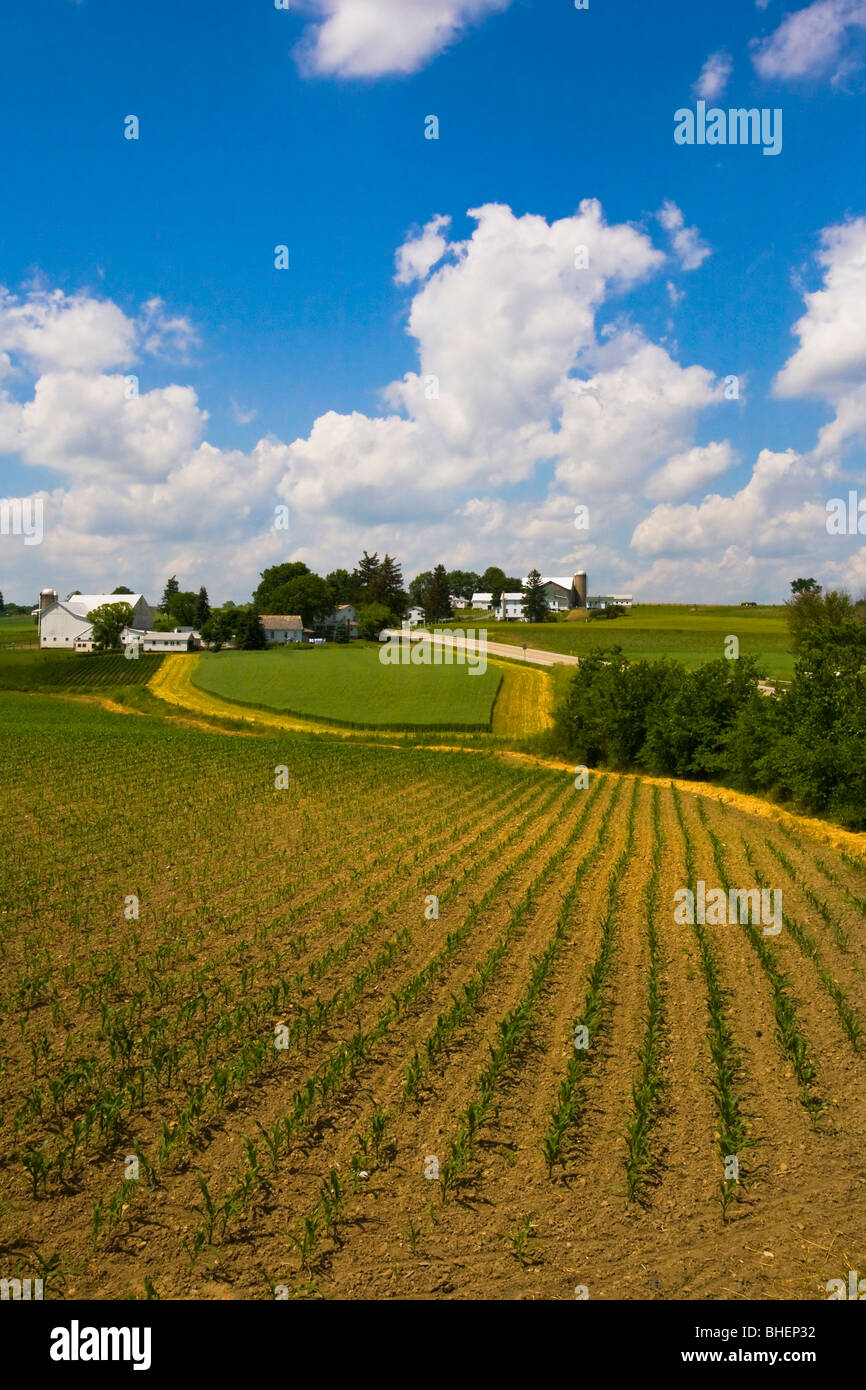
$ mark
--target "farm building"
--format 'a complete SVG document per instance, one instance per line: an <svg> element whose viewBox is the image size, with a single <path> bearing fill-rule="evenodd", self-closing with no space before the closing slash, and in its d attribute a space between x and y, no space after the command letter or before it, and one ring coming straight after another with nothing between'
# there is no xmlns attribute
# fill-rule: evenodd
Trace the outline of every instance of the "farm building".
<svg viewBox="0 0 866 1390"><path fill-rule="evenodd" d="M619 595L593 596L588 597L586 606L591 611L603 610L610 607L631 608L633 604L633 595Z"/></svg>
<svg viewBox="0 0 866 1390"><path fill-rule="evenodd" d="M302 620L299 615L263 615L260 620L267 644L283 644L289 642L299 642L303 639L304 633Z"/></svg>
<svg viewBox="0 0 866 1390"><path fill-rule="evenodd" d="M409 627L414 627L423 624L425 620L425 610L419 606L411 606L407 612L407 619Z"/></svg>
<svg viewBox="0 0 866 1390"><path fill-rule="evenodd" d="M141 594L75 594L62 602L54 589L42 589L38 612L40 647L85 651L92 650L92 624L87 621L87 614L96 608L107 604L128 603L132 609L132 626L142 629L151 629L155 616L155 611Z"/></svg>
<svg viewBox="0 0 866 1390"><path fill-rule="evenodd" d="M125 628L121 635L121 643L123 647L133 646L143 653L167 653L196 651L200 645L200 635L191 628L180 628L170 632L130 628Z"/></svg>

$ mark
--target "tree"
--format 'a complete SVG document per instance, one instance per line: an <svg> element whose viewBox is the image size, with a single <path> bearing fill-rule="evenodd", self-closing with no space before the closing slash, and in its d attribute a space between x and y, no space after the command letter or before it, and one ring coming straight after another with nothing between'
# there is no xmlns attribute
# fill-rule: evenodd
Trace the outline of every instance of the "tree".
<svg viewBox="0 0 866 1390"><path fill-rule="evenodd" d="M334 607L333 589L319 576L308 572L291 580L270 593L270 606L263 611L267 613L292 615L300 614L305 627L311 627L318 620L330 614Z"/></svg>
<svg viewBox="0 0 866 1390"><path fill-rule="evenodd" d="M799 654L808 638L824 627L857 621L858 614L848 594L843 591L830 590L825 595L819 590L805 589L786 602L788 622L793 653Z"/></svg>
<svg viewBox="0 0 866 1390"><path fill-rule="evenodd" d="M194 625L199 630L207 621L211 613L208 596L206 588L202 586L199 591L196 602L194 618Z"/></svg>
<svg viewBox="0 0 866 1390"><path fill-rule="evenodd" d="M435 622L445 620L453 616L453 611L450 600L450 590L447 573L443 564L439 564L435 567L428 584L424 591L422 604L427 622Z"/></svg>
<svg viewBox="0 0 866 1390"><path fill-rule="evenodd" d="M273 593L296 578L310 573L307 565L302 562L287 562L267 568L261 574L261 581L253 595L253 603L259 613L274 613L282 611L273 605Z"/></svg>
<svg viewBox="0 0 866 1390"><path fill-rule="evenodd" d="M133 594L134 590L122 585L115 588L111 593L115 595L126 594Z"/></svg>
<svg viewBox="0 0 866 1390"><path fill-rule="evenodd" d="M433 575L432 571L423 571L414 577L408 587L408 597L412 605L425 607L425 600L424 596L432 580Z"/></svg>
<svg viewBox="0 0 866 1390"><path fill-rule="evenodd" d="M357 597L351 574L346 569L338 568L325 576L325 581L333 592L335 606L355 602Z"/></svg>
<svg viewBox="0 0 866 1390"><path fill-rule="evenodd" d="M199 595L192 591L177 591L170 597L165 616L168 626L195 626L196 618L196 611Z"/></svg>
<svg viewBox="0 0 866 1390"><path fill-rule="evenodd" d="M448 573L448 581L450 593L457 597L470 600L475 592L482 590L481 577L475 572L455 570Z"/></svg>
<svg viewBox="0 0 866 1390"><path fill-rule="evenodd" d="M549 616L549 606L540 573L537 569L532 569L529 574L523 590L524 594L524 616L527 621L532 623L545 622Z"/></svg>
<svg viewBox="0 0 866 1390"><path fill-rule="evenodd" d="M262 650L266 645L266 640L259 616L255 609L251 608L244 612L239 620L237 630L237 645L240 650Z"/></svg>
<svg viewBox="0 0 866 1390"><path fill-rule="evenodd" d="M369 640L377 640L382 629L398 625L399 621L391 611L384 605L377 602L361 607L358 618L360 635Z"/></svg>
<svg viewBox="0 0 866 1390"><path fill-rule="evenodd" d="M367 606L377 603L383 604L393 613L402 613L406 605L407 596L403 588L402 570L399 563L387 553L380 562L376 551L371 556L364 550L362 558L352 576L357 595L356 601Z"/></svg>
<svg viewBox="0 0 866 1390"><path fill-rule="evenodd" d="M794 596L803 593L821 594L822 586L817 583L814 578L798 578L791 582L791 589Z"/></svg>
<svg viewBox="0 0 866 1390"><path fill-rule="evenodd" d="M480 592L491 592L494 605L498 603L503 591L507 591L508 585L507 577L501 568L494 566L489 566L481 577L480 586Z"/></svg>
<svg viewBox="0 0 866 1390"><path fill-rule="evenodd" d="M380 565L377 552L370 555L365 550L360 561L353 572L352 581L357 598L357 602L366 604L377 600L375 591L378 580Z"/></svg>
<svg viewBox="0 0 866 1390"><path fill-rule="evenodd" d="M172 575L167 582L158 608L165 613L169 612L172 597L179 592L179 584L176 576Z"/></svg>
<svg viewBox="0 0 866 1390"><path fill-rule="evenodd" d="M97 649L101 651L113 650L120 645L120 634L132 619L133 613L132 607L128 603L120 602L114 604L104 604L98 606L87 614L87 619L92 625L92 639Z"/></svg>

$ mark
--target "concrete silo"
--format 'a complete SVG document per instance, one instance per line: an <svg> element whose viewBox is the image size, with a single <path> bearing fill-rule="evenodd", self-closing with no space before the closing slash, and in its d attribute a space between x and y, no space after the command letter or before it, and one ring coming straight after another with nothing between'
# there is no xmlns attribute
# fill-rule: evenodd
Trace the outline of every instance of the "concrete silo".
<svg viewBox="0 0 866 1390"><path fill-rule="evenodd" d="M585 571L578 571L573 577L573 589L576 596L576 607L586 608L587 604L587 576Z"/></svg>

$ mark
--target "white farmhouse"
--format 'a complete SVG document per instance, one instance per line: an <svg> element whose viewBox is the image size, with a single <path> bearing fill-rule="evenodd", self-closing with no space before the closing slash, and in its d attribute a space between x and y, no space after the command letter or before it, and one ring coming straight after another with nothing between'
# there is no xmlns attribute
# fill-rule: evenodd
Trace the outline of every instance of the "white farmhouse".
<svg viewBox="0 0 866 1390"><path fill-rule="evenodd" d="M496 610L496 616L503 621L520 621L524 619L524 605L525 599L522 591L515 592L505 592L501 595L500 602Z"/></svg>
<svg viewBox="0 0 866 1390"><path fill-rule="evenodd" d="M471 605L473 610L487 610L489 611L493 609L493 597L492 592L477 592L472 595Z"/></svg>
<svg viewBox="0 0 866 1390"><path fill-rule="evenodd" d="M127 603L132 609L131 626L141 629L151 629L155 618L155 611L141 594L75 594L62 602L54 589L42 589L38 612L40 647L84 651L92 650L92 625L87 619L87 613L105 604Z"/></svg>
<svg viewBox="0 0 866 1390"><path fill-rule="evenodd" d="M289 642L300 642L303 637L303 627L302 618L298 615L263 615L260 620L267 644L283 644Z"/></svg>
<svg viewBox="0 0 866 1390"><path fill-rule="evenodd" d="M408 626L413 627L421 625L425 622L425 611L423 607L417 606L413 606L408 608L407 616Z"/></svg>

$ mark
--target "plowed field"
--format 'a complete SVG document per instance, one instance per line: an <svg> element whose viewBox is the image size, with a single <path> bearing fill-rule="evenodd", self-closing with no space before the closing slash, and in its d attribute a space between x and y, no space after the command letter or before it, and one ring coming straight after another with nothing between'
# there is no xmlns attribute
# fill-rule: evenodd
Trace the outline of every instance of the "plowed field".
<svg viewBox="0 0 866 1390"><path fill-rule="evenodd" d="M1 741L4 770L2 901L0 1114L1 1242L5 1277L46 1271L48 1297L274 1298L455 1298L826 1299L825 1282L866 1266L866 865L809 830L678 788L594 773L584 791L562 770L489 754L309 740L258 717L260 737L239 739L42 697L4 697ZM753 924L677 923L673 895L696 884L783 892L783 928L776 936Z"/></svg>

